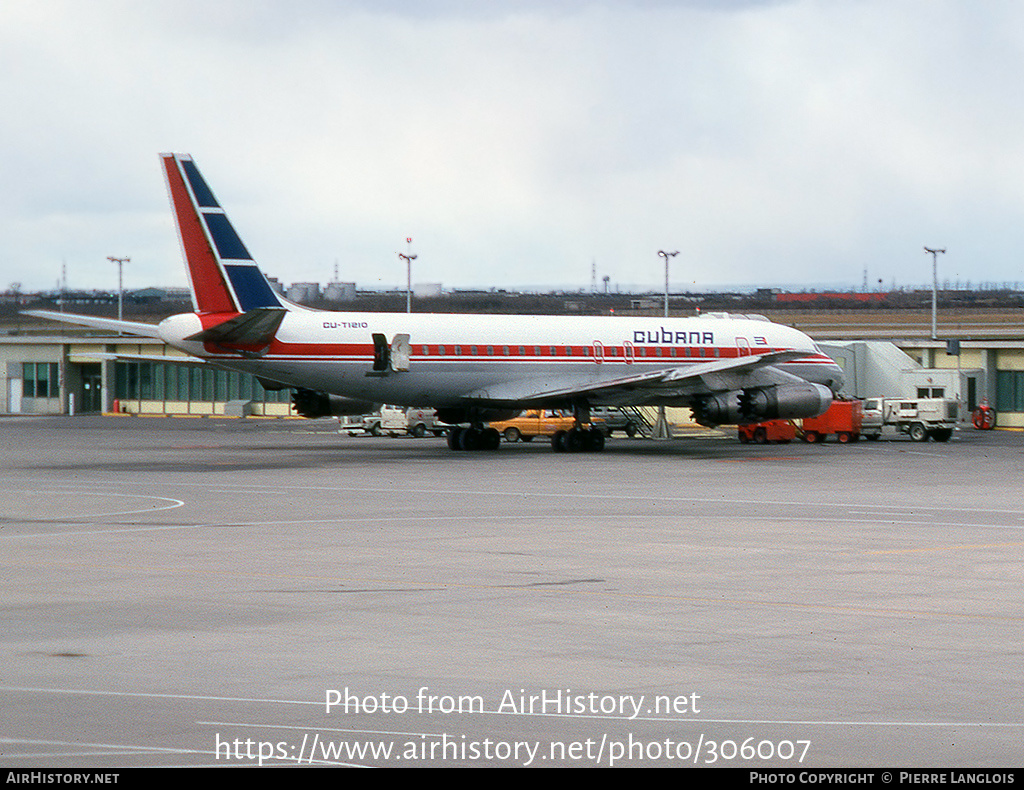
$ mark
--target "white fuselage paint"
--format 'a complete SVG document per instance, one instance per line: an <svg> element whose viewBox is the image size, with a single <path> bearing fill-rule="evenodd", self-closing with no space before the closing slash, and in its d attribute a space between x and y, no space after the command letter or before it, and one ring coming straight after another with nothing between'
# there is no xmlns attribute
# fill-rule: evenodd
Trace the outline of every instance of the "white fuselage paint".
<svg viewBox="0 0 1024 790"><path fill-rule="evenodd" d="M842 382L842 370L800 331L767 321L736 317L703 317L667 318L585 316L577 317L316 312L287 312L270 346L246 357L237 351L183 339L204 329L197 314L174 315L160 324L160 335L169 345L223 367L255 374L281 383L366 400L410 406L455 406L470 403L527 401L526 394L590 386L650 371L678 369L713 361L780 351L804 352L807 356L773 365L780 370L837 391ZM693 395L709 391L698 379L687 379L671 390L636 389L626 396L619 392L613 404L689 403ZM410 359L408 371L372 372L374 333L391 342L396 335L409 335Z"/></svg>

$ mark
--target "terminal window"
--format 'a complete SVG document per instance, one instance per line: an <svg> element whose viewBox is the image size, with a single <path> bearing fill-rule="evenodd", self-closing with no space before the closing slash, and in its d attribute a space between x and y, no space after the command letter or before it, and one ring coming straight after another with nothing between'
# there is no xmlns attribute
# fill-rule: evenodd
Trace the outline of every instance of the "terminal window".
<svg viewBox="0 0 1024 790"><path fill-rule="evenodd" d="M59 369L57 363L44 363L23 363L23 397L32 398L59 398Z"/></svg>
<svg viewBox="0 0 1024 790"><path fill-rule="evenodd" d="M997 392L996 401L996 410L1003 412L1024 412L1024 371L1015 371L999 370L997 374L996 388Z"/></svg>

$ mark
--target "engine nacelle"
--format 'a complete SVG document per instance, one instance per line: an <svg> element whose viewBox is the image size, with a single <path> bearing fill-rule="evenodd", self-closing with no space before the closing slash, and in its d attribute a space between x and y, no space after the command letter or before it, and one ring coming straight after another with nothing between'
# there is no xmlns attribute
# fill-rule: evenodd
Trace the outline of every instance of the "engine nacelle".
<svg viewBox="0 0 1024 790"><path fill-rule="evenodd" d="M737 424L742 421L739 403L739 390L708 397L699 404L693 407L694 417L698 423L712 427L723 424Z"/></svg>
<svg viewBox="0 0 1024 790"><path fill-rule="evenodd" d="M775 387L753 390L745 390L739 399L742 413L751 421L773 419L792 419L817 416L825 412L830 406L833 400L832 390L822 385L808 382L799 384L788 384Z"/></svg>
<svg viewBox="0 0 1024 790"><path fill-rule="evenodd" d="M694 416L699 423L711 426L726 424L741 424L773 419L792 419L816 416L825 412L832 403L833 395L830 389L822 385L806 382L756 389L739 390L710 396L694 407Z"/></svg>
<svg viewBox="0 0 1024 790"><path fill-rule="evenodd" d="M370 413L379 408L379 404L306 389L297 389L292 394L292 404L299 415L306 418L316 418L330 416L360 415Z"/></svg>

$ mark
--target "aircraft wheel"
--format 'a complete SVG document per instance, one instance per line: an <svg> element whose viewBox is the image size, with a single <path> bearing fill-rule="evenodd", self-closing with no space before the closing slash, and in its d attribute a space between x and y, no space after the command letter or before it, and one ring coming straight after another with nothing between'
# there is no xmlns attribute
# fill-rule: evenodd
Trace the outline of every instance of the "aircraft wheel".
<svg viewBox="0 0 1024 790"><path fill-rule="evenodd" d="M463 430L460 435L459 440L460 449L468 451L474 451L480 449L481 445L481 431L471 427Z"/></svg>
<svg viewBox="0 0 1024 790"><path fill-rule="evenodd" d="M501 435L495 428L487 428L482 431L479 444L480 449L492 451L499 449L501 441Z"/></svg>
<svg viewBox="0 0 1024 790"><path fill-rule="evenodd" d="M447 441L449 449L454 450L460 450L460 440L463 429L457 426L453 426L448 432Z"/></svg>
<svg viewBox="0 0 1024 790"><path fill-rule="evenodd" d="M552 449L556 452L567 452L566 439L567 433L564 431L558 431L552 436L551 441Z"/></svg>
<svg viewBox="0 0 1024 790"><path fill-rule="evenodd" d="M565 444L567 452L578 452L582 450L584 446L584 432L575 428L567 432L565 440Z"/></svg>
<svg viewBox="0 0 1024 790"><path fill-rule="evenodd" d="M586 451L591 452L601 452L604 448L606 439L605 434L601 429L594 428L586 433L584 443Z"/></svg>

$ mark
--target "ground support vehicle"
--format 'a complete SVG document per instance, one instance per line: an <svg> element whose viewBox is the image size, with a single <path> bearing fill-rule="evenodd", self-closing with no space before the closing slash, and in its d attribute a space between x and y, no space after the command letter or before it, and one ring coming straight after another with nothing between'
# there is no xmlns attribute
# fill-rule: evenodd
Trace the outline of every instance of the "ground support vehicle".
<svg viewBox="0 0 1024 790"><path fill-rule="evenodd" d="M790 443L796 437L797 431L796 427L792 421L779 419L750 424L742 424L738 426L738 438L741 443L754 443L758 444L773 443Z"/></svg>
<svg viewBox="0 0 1024 790"><path fill-rule="evenodd" d="M959 402L954 399L939 398L921 399L899 398L869 398L864 401L864 412L862 432L868 439L876 440L884 434L894 435L905 434L915 441L926 441L930 438L940 442L948 442L959 419Z"/></svg>
<svg viewBox="0 0 1024 790"><path fill-rule="evenodd" d="M359 415L344 415L336 418L338 422L338 433L346 433L351 436L355 436L364 433L365 429L365 416Z"/></svg>
<svg viewBox="0 0 1024 790"><path fill-rule="evenodd" d="M384 405L376 413L364 417L364 430L374 436L378 436L384 433L392 436L407 432L407 423L404 410L400 407L391 405Z"/></svg>
<svg viewBox="0 0 1024 790"><path fill-rule="evenodd" d="M809 443L823 442L831 434L835 434L839 443L857 442L862 432L864 411L862 401L855 399L835 399L826 412L816 417L802 419L802 440Z"/></svg>
<svg viewBox="0 0 1024 790"><path fill-rule="evenodd" d="M439 420L435 409L415 408L409 408L405 410L406 416L407 432L416 437L422 437L429 433L439 437L445 434L452 426Z"/></svg>
<svg viewBox="0 0 1024 790"><path fill-rule="evenodd" d="M601 429L606 437L611 437L614 431L621 431L631 438L635 437L642 430L638 420L622 409L617 407L592 407L590 412L592 425Z"/></svg>
<svg viewBox="0 0 1024 790"><path fill-rule="evenodd" d="M490 427L498 431L507 442L529 441L538 436L555 436L559 431L566 432L572 430L575 426L575 419L571 411L552 409L543 410L527 410L517 417L508 420L491 422Z"/></svg>
<svg viewBox="0 0 1024 790"><path fill-rule="evenodd" d="M363 428L366 432L376 436L386 433L390 436L405 434L420 437L432 432L435 436L441 436L451 427L437 419L436 413L433 409L413 408L405 409L399 406L385 405L377 412L366 416L363 421Z"/></svg>

